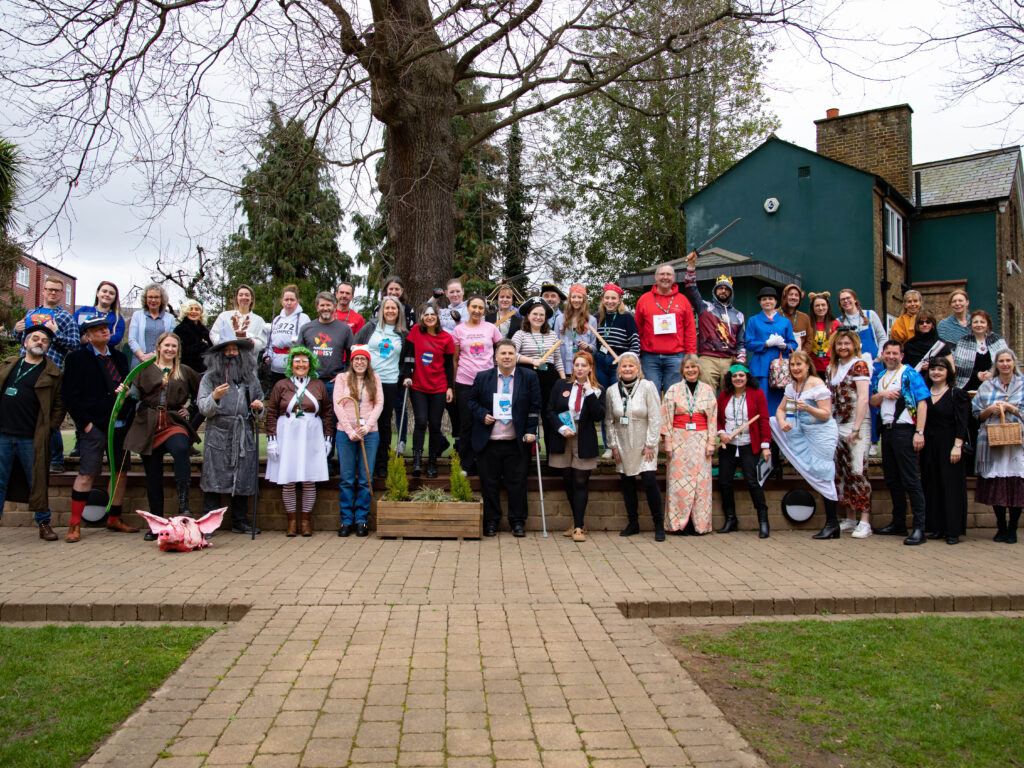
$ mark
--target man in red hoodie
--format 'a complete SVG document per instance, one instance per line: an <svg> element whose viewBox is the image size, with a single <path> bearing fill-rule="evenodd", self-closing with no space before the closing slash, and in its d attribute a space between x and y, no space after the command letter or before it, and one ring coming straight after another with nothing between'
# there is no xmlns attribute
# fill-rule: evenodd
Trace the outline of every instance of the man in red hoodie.
<svg viewBox="0 0 1024 768"><path fill-rule="evenodd" d="M650 292L644 294L637 302L635 314L641 346L641 363L644 375L654 383L661 395L673 384L681 379L680 367L684 353L696 354L697 348L696 326L693 309L687 298L678 291L674 267L670 264L663 264L655 271L655 283Z"/></svg>

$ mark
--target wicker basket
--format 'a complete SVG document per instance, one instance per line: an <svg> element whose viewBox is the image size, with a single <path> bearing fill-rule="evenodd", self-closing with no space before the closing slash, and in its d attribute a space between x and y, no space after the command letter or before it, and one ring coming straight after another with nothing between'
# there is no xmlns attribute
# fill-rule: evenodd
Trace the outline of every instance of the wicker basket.
<svg viewBox="0 0 1024 768"><path fill-rule="evenodd" d="M994 447L1009 446L1022 446L1022 426L1021 422L1006 422L1004 410L1000 409L1000 423L996 424L994 423L985 425L989 445Z"/></svg>

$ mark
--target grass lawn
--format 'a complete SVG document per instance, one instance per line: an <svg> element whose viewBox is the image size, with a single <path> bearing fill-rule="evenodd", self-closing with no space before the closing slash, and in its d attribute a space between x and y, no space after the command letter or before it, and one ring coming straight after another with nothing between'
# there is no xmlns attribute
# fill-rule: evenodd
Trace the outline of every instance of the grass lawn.
<svg viewBox="0 0 1024 768"><path fill-rule="evenodd" d="M0 626L0 766L7 768L53 768L73 766L89 754L182 663L197 646L215 630L209 628L184 626L128 627L50 626L35 628Z"/></svg>
<svg viewBox="0 0 1024 768"><path fill-rule="evenodd" d="M772 766L1024 766L1021 736L1024 725L1024 620L1009 618L925 618L761 623L679 638L677 656Z"/></svg>

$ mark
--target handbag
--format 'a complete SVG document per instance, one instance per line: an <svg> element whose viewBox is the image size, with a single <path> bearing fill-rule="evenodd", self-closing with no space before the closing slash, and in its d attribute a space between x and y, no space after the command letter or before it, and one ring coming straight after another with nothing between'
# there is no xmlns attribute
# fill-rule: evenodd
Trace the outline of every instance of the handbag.
<svg viewBox="0 0 1024 768"><path fill-rule="evenodd" d="M1006 422L1005 413L1001 408L1000 413L1000 423L986 423L985 426L989 445L994 447L1013 446L1022 446L1022 426L1021 422Z"/></svg>
<svg viewBox="0 0 1024 768"><path fill-rule="evenodd" d="M781 350L779 356L770 362L768 379L769 387L777 389L783 389L791 383L792 379L789 368L789 362L788 358L783 358Z"/></svg>

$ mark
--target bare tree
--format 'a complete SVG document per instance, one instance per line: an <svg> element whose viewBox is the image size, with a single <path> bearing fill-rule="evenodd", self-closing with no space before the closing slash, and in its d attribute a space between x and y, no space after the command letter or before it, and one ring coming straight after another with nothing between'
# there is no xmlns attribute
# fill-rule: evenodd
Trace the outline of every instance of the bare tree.
<svg viewBox="0 0 1024 768"><path fill-rule="evenodd" d="M261 104L272 99L286 116L302 119L339 167L361 167L368 158L384 152L376 180L388 208L388 237L394 248L395 270L405 278L413 300L420 301L450 273L454 240L454 197L464 152L517 121L602 88L654 58L697 45L730 19L764 32L782 25L813 33L802 7L811 0L709 0L656 36L635 30L643 45L622 50L578 46L579 39L630 23L633 0L490 0L252 0L5 0L0 9L0 75L8 93L0 93L26 126L48 133L49 187L94 186L126 164L145 172L146 196L156 213L187 195L231 185L247 142L258 128ZM467 101L460 96L459 83L474 80L483 96ZM456 136L454 117L463 116L473 127L468 136Z"/></svg>

